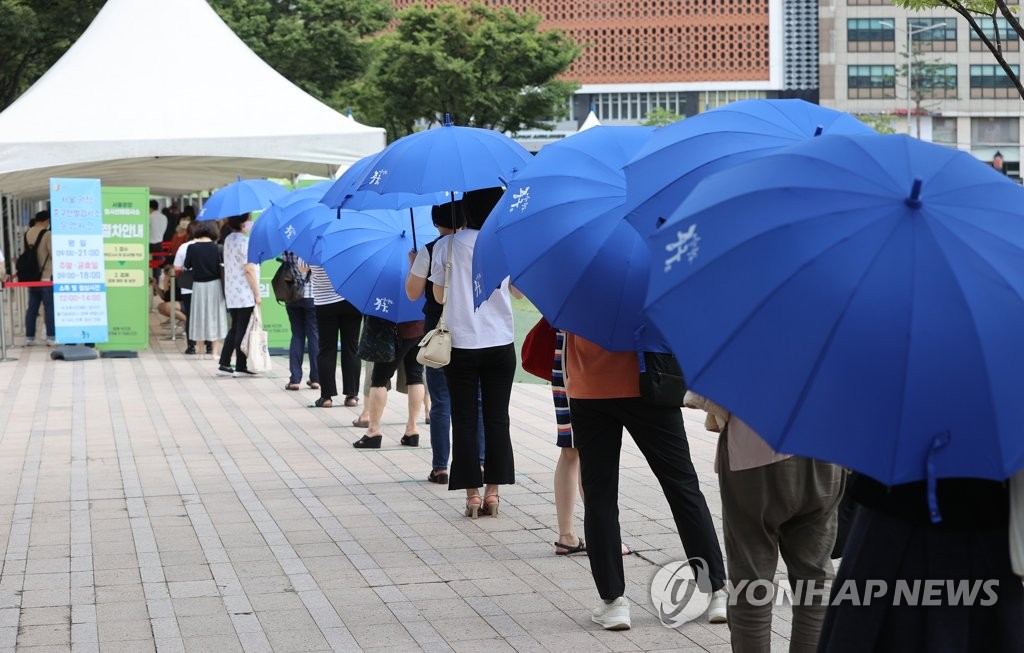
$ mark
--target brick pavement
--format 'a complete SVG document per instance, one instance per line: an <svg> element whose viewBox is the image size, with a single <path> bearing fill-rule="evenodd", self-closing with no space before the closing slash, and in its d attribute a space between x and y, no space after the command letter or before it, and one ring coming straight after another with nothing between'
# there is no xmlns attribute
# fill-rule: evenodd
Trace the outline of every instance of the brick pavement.
<svg viewBox="0 0 1024 653"><path fill-rule="evenodd" d="M623 539L639 553L624 559L634 628L621 632L603 632L588 620L596 595L585 556L555 557L550 544L556 537L552 479L557 450L553 443L554 423L547 386L517 384L511 408L518 485L503 489L501 517L472 521L462 516L463 494L425 482L431 451L398 446L404 423L405 398L392 396L385 418L385 448L358 452L349 445L361 432L350 425L356 408L308 409L316 391L285 392L287 359L275 358L276 371L256 379L215 377L215 362L179 355L180 342L157 341L138 358L76 362L50 361L47 347L13 349L17 361L0 363L0 547L4 554L0 588L0 651L280 651L676 651L727 651L728 627L695 622L673 630L659 624L648 595L648 584L660 564L681 558L682 550L662 492L630 439L624 442L620 494ZM712 463L715 439L702 428L702 413L684 411L694 459L719 532L721 511ZM775 629L788 634L788 611L776 609ZM787 640L777 633L772 648L786 649ZM425 426L420 441L430 443Z"/></svg>

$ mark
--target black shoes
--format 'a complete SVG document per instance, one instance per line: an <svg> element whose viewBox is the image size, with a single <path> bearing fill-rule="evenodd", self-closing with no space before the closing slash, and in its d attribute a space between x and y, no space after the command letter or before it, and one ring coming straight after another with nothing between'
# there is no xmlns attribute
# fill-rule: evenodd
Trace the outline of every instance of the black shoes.
<svg viewBox="0 0 1024 653"><path fill-rule="evenodd" d="M353 443L354 448L377 449L381 448L382 439L382 435L372 436L365 435Z"/></svg>
<svg viewBox="0 0 1024 653"><path fill-rule="evenodd" d="M217 370L217 374L221 376L235 376L235 371L231 366L227 365L220 365Z"/></svg>
<svg viewBox="0 0 1024 653"><path fill-rule="evenodd" d="M403 436L400 441L401 445L406 446L415 447L419 447L419 434L413 433L415 434L408 434Z"/></svg>

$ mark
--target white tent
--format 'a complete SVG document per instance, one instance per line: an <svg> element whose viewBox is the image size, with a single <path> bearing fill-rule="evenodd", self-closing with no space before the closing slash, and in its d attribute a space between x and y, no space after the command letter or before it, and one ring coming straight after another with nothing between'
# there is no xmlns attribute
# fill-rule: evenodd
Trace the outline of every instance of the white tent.
<svg viewBox="0 0 1024 653"><path fill-rule="evenodd" d="M0 192L29 199L47 197L49 177L99 177L105 185L148 186L153 194L174 195L216 187L241 177L289 177L302 172L331 178L335 171L385 146L384 130L362 125L311 97L263 62L235 35L204 0L109 0L83 35L47 73L0 116Z"/></svg>

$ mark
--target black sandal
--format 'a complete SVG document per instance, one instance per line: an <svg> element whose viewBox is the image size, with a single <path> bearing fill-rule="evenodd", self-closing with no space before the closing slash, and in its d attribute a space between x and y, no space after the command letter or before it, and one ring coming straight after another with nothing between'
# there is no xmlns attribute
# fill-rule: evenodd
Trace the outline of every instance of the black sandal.
<svg viewBox="0 0 1024 653"><path fill-rule="evenodd" d="M382 435L372 436L364 435L352 444L356 448L377 449L381 448L382 439Z"/></svg>
<svg viewBox="0 0 1024 653"><path fill-rule="evenodd" d="M400 441L401 445L406 446L415 447L419 446L419 433L415 433L411 434L403 435Z"/></svg>
<svg viewBox="0 0 1024 653"><path fill-rule="evenodd" d="M308 407L326 408L330 408L334 405L331 398L320 397L315 400L314 404L313 404Z"/></svg>
<svg viewBox="0 0 1024 653"><path fill-rule="evenodd" d="M557 541L553 543L556 549L555 555L565 556L575 554L575 553L586 552L586 546L583 538L577 538L578 542L576 546L572 546L558 542Z"/></svg>

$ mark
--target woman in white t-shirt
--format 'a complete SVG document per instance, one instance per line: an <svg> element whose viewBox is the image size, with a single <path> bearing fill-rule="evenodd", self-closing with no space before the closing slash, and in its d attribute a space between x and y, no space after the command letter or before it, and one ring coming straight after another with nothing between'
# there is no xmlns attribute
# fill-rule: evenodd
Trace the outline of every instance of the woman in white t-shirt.
<svg viewBox="0 0 1024 653"><path fill-rule="evenodd" d="M247 327L255 306L261 303L259 288L259 266L248 262L247 254L248 246L248 233L253 223L249 213L226 218L226 226L229 231L223 242L223 259L225 300L231 322L220 356L218 374L232 376L255 374L247 369L247 359L240 347L242 337ZM231 368L232 355L235 356L236 366Z"/></svg>
<svg viewBox="0 0 1024 653"><path fill-rule="evenodd" d="M436 301L443 302L445 278L445 263L451 250L451 274L445 318L452 337L451 363L444 368L451 404L452 442L452 460L449 478L449 490L466 490L467 499L465 515L475 518L479 512L497 517L499 504L499 485L514 483L514 464L510 433L509 405L517 358L514 345L514 329L508 279L478 308L474 311L472 271L473 252L480 227L501 195L501 188L466 192L463 203L467 228L437 241L433 249L430 279ZM478 387L482 404L485 444L485 462L481 470L477 437L477 397ZM479 489L483 484L486 490L481 498Z"/></svg>

